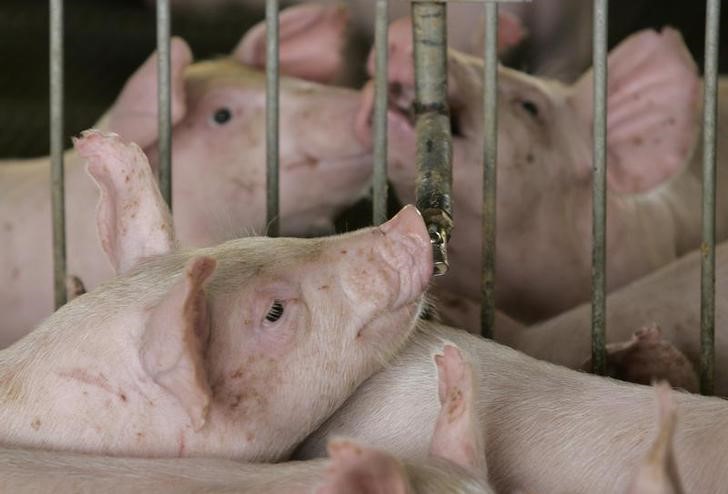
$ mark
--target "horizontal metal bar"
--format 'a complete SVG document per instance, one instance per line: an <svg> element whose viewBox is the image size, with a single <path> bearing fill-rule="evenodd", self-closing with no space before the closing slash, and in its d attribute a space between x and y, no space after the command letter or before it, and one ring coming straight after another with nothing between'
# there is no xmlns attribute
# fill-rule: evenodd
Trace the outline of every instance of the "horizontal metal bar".
<svg viewBox="0 0 728 494"><path fill-rule="evenodd" d="M497 176L496 172L497 150L497 113L498 109L497 86L498 81L497 62L498 5L493 3L485 4L484 72L483 76L484 84L483 100L484 116L484 161L483 184L482 226L481 320L481 336L488 338L492 337L495 318L495 271L496 249L496 188Z"/></svg>
<svg viewBox="0 0 728 494"><path fill-rule="evenodd" d="M50 94L50 142L51 164L51 191L54 285L54 295L55 307L59 308L67 302L66 282L66 247L65 214L64 161L63 157L64 137L64 48L63 38L64 30L63 0L50 0L50 44L49 48Z"/></svg>
<svg viewBox="0 0 728 494"><path fill-rule="evenodd" d="M388 0L377 0L376 9L375 32L375 92L374 125L374 158L373 181L373 224L378 225L384 223L387 219L387 145L388 77Z"/></svg>
<svg viewBox="0 0 728 494"><path fill-rule="evenodd" d="M607 80L607 24L608 0L594 0L593 35L594 97L593 132L594 137L593 160L594 173L593 180L593 231L592 264L592 353L593 370L597 374L604 375L606 370L605 328L606 301L605 297L606 287L606 176L607 98L606 94Z"/></svg>
<svg viewBox="0 0 728 494"><path fill-rule="evenodd" d="M415 73L416 157L417 170L416 191L416 203L428 227L432 242L435 274L444 274L447 269L447 258L446 243L453 227L451 194L452 172L452 142L447 94L447 53L446 4L434 2L414 2L412 6L413 20Z"/></svg>
<svg viewBox="0 0 728 494"><path fill-rule="evenodd" d="M171 28L169 0L157 0L157 31L158 71L158 118L159 140L159 177L160 191L171 210L172 207L172 176L171 161L172 137L171 114L171 77L170 44Z"/></svg>
<svg viewBox="0 0 728 494"><path fill-rule="evenodd" d="M703 230L701 274L701 337L700 386L702 394L712 394L714 387L715 347L715 218L716 196L715 180L716 174L716 121L717 115L720 0L707 0L704 76L703 164L703 183L702 224Z"/></svg>
<svg viewBox="0 0 728 494"><path fill-rule="evenodd" d="M266 163L267 167L266 180L266 186L267 236L276 237L280 234L279 194L279 38L278 34L279 28L279 22L278 18L279 6L278 0L266 0L266 152Z"/></svg>

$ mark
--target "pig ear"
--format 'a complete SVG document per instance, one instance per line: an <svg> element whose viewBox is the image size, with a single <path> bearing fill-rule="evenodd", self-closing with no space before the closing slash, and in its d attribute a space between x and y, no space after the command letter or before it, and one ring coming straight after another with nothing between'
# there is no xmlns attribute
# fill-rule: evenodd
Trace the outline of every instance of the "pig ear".
<svg viewBox="0 0 728 494"><path fill-rule="evenodd" d="M460 349L451 344L444 346L443 353L434 356L438 372L438 388L441 410L436 422L431 444L431 454L450 461L463 467L482 477L487 479L487 471L482 427L476 409L476 393L472 365L466 361Z"/></svg>
<svg viewBox="0 0 728 494"><path fill-rule="evenodd" d="M659 33L649 29L632 35L613 50L608 57L607 175L609 187L617 193L639 193L648 191L682 171L687 165L698 135L697 121L700 87L696 66L678 32L668 28ZM584 122L590 129L593 112L593 77L590 71L575 85L574 103Z"/></svg>
<svg viewBox="0 0 728 494"><path fill-rule="evenodd" d="M521 43L525 38L527 34L527 30L518 17L511 13L501 9L498 13L498 31L497 48L498 54L504 54ZM469 52L479 58L483 58L484 51L485 20L483 16L478 23L477 28L471 38Z"/></svg>
<svg viewBox="0 0 728 494"><path fill-rule="evenodd" d="M74 139L74 145L79 154L87 163L87 171L99 187L100 192L97 213L97 227L101 244L117 274L126 272L142 258L167 253L174 247L174 234L170 212L159 191L146 156L136 144L125 144L116 134L103 134L97 131L85 131L80 139Z"/></svg>
<svg viewBox="0 0 728 494"><path fill-rule="evenodd" d="M343 50L345 43L345 33L348 20L348 11L342 6L327 6L308 4L284 9L279 15L279 57L281 74L318 82L327 83L332 81L342 72L344 64ZM233 51L233 57L245 64L260 68L266 67L266 24L262 21L248 32Z"/></svg>
<svg viewBox="0 0 728 494"><path fill-rule="evenodd" d="M207 302L204 285L215 270L216 262L212 257L195 257L188 262L184 272L184 277L175 284L157 306L150 310L141 344L140 355L144 370L156 383L173 395L188 414L193 428L196 432L205 425L211 392L207 379L203 357L210 331Z"/></svg>
<svg viewBox="0 0 728 494"><path fill-rule="evenodd" d="M655 389L657 400L658 422L658 429L657 436L637 470L635 477L628 490L628 494L638 494L649 492L680 493L684 492L674 457L673 448L674 435L676 424L676 408L672 396L671 387L666 383L662 382L655 385Z"/></svg>
<svg viewBox="0 0 728 494"><path fill-rule="evenodd" d="M158 140L158 119L157 88L158 84L157 65L157 54L155 51L129 79L109 112L109 118L108 129L123 136L125 140L134 142L144 149ZM170 44L172 125L178 123L184 116L186 112L186 100L184 78L184 69L192 63L192 54L190 48L184 40L178 37L172 37Z"/></svg>
<svg viewBox="0 0 728 494"><path fill-rule="evenodd" d="M316 494L377 494L381 493L396 494L408 494L412 492L404 466L394 457L384 452L362 446L352 441L344 439L335 439L328 443L327 448L331 461L327 469L324 483L316 490Z"/></svg>

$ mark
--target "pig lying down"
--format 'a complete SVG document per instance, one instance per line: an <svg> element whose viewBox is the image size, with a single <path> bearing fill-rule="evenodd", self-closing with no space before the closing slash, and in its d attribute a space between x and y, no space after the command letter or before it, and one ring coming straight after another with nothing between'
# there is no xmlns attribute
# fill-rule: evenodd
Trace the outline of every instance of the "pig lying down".
<svg viewBox="0 0 728 494"><path fill-rule="evenodd" d="M30 334L0 354L0 444L130 456L214 456L261 461L280 459L341 404L357 385L383 365L403 345L414 326L422 294L432 274L431 248L424 224L417 210L410 205L383 226L327 239L244 238L208 248L175 251L170 216L155 185L147 160L138 145L126 145L118 137L89 132L75 144L79 152L88 162L88 170L101 190L97 219L101 243L119 276L61 308ZM320 379L322 371L332 379Z"/></svg>
<svg viewBox="0 0 728 494"><path fill-rule="evenodd" d="M701 251L695 251L649 275L609 294L606 304L607 342L611 345L619 345L630 340L635 329L656 322L660 328L662 344L667 342L674 347L657 360L653 354L650 364L658 362L676 377L682 374L688 382L692 379L687 376L691 367L698 370L700 358L700 275ZM495 331L497 340L536 358L573 368L580 368L591 352L590 324L591 309L589 304L582 304L566 313L524 330ZM728 242L723 242L716 247L716 257L715 394L728 397L728 330L728 305L726 297L728 290ZM662 377L657 372L653 377ZM682 358L688 359L688 366Z"/></svg>
<svg viewBox="0 0 728 494"><path fill-rule="evenodd" d="M117 458L23 449L0 449L0 490L19 494L44 492L84 494L101 492L111 494L134 493L176 494L193 493L303 493L332 494L381 493L438 494L445 492L489 494L493 492L485 481L487 470L483 451L479 444L482 434L479 417L475 414L476 398L471 364L463 360L462 353L453 346L445 346L443 353L435 356L438 368L438 392L441 405L430 446L430 458L418 463L403 463L391 454L342 439L333 440L327 445L331 460L315 460L274 465L246 464L223 459L210 460L201 458L164 459Z"/></svg>
<svg viewBox="0 0 728 494"><path fill-rule="evenodd" d="M496 306L521 322L530 323L550 317L587 300L590 294L592 221L592 75L590 71L570 87L500 67L498 74L499 122L497 187ZM647 274L698 247L700 240L700 153L693 153L698 133L700 82L697 70L678 33L668 28L661 32L643 31L625 40L609 54L608 107L607 283L611 291ZM481 253L483 114L482 99L482 61L450 50L448 59L449 93L453 133L453 190L455 226L449 246L450 272L436 281L433 291L445 322L474 331L479 330ZM390 29L390 53L389 172L397 194L404 202L414 201L415 167L415 136L411 110L414 93L411 28L408 19L395 22ZM371 142L371 117L373 109L373 83L366 87L356 130L364 143ZM724 194L719 193L717 237L725 239L728 229ZM718 191L727 190L728 175L719 173ZM721 114L726 113L727 98L722 98Z"/></svg>
<svg viewBox="0 0 728 494"><path fill-rule="evenodd" d="M571 370L533 359L503 346L456 329L423 322L406 347L386 368L367 380L325 424L294 453L296 460L324 456L327 437L346 435L376 447L385 448L406 461L416 461L426 449L440 405L431 397L435 392L430 356L447 341L457 345L473 365L478 398L478 412L483 424L489 479L496 492L571 493L613 494L626 491L653 440L654 393L649 387L620 382ZM686 492L722 492L728 484L728 431L728 404L723 400L671 391L670 396L681 409L680 426L675 432L674 454Z"/></svg>
<svg viewBox="0 0 728 494"><path fill-rule="evenodd" d="M244 37L235 57L191 64L192 55L185 41L175 37L171 42L173 145L173 199L176 229L185 246L210 246L254 230L265 232L265 167L264 106L265 78L260 69L265 64L264 29L254 29ZM354 120L360 101L358 92L325 86L310 81L281 77L281 138L280 149L281 221L284 234L301 234L331 229L332 217L360 196L371 174L371 151L354 137ZM53 311L49 163L48 157L0 165L0 242L3 246L0 264L0 347L6 346L32 329ZM305 6L284 11L280 18L282 75L323 80L335 70L346 19L342 9ZM92 212L98 193L83 172L81 161L74 150L65 152L67 235L70 274L78 276L90 290L111 276L111 271L98 246ZM98 124L101 128L110 129L144 148L156 169L157 155L157 87L155 54L129 79L114 105ZM321 46L318 50L300 50L301 45ZM303 22L309 29L293 29ZM318 58L329 52L329 59Z"/></svg>

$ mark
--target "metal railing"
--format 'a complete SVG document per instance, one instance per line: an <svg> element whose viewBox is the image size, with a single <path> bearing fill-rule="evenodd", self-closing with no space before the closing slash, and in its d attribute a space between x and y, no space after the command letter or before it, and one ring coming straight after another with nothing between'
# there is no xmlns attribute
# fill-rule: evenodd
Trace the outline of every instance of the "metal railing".
<svg viewBox="0 0 728 494"><path fill-rule="evenodd" d="M497 61L498 3L523 0L455 0L415 1L413 6L416 94L415 106L417 141L417 204L427 223L433 242L436 273L443 274L447 268L447 244L452 228L452 146L447 99L447 52L446 11L448 1L483 3L485 12L484 85L483 261L481 325L483 336L491 336L495 313L497 111ZM703 222L701 302L701 354L700 363L701 393L712 394L714 377L715 279L715 183L718 49L720 0L707 0L704 84L703 160ZM607 28L608 0L594 0L594 35L593 42L594 96L592 300L592 357L596 374L605 372L606 290L606 135ZM63 164L63 0L50 0L50 104L55 305L59 307L66 302L66 255ZM269 236L279 235L279 115L278 0L267 0L266 116L267 220ZM374 131L373 222L380 225L387 218L387 57L387 0L376 0L375 41L376 58ZM159 80L160 188L165 199L172 206L170 63L170 23L169 0L157 0L157 39Z"/></svg>

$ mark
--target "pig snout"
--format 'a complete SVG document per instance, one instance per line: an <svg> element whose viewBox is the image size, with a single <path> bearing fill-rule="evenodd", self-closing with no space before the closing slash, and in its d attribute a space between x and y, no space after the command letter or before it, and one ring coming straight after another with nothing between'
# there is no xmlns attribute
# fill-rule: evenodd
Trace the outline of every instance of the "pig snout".
<svg viewBox="0 0 728 494"><path fill-rule="evenodd" d="M362 314L387 310L396 310L418 300L426 288L433 271L432 251L428 234L422 217L414 206L405 206L397 215L383 225L344 238L336 247L342 256L339 272L342 289Z"/></svg>
<svg viewBox="0 0 728 494"><path fill-rule="evenodd" d="M378 228L384 234L386 241L382 258L399 276L399 295L393 304L396 308L412 301L421 295L426 288L431 278L433 271L432 249L428 232L422 217L418 210L413 205L407 205L393 218Z"/></svg>

